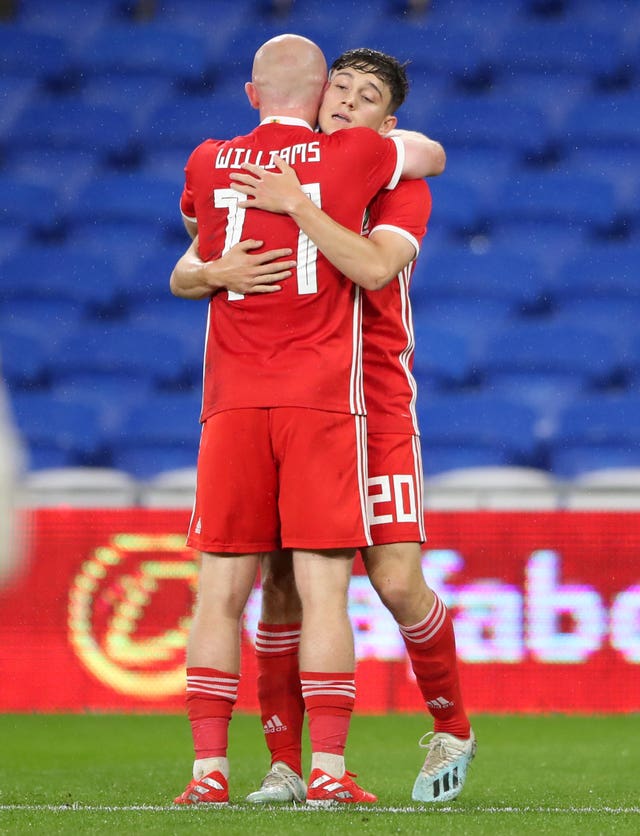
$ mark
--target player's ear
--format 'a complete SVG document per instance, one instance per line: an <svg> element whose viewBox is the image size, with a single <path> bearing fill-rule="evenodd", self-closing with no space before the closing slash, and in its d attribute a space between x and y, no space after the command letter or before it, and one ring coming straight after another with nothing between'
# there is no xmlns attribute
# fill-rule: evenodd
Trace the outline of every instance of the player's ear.
<svg viewBox="0 0 640 836"><path fill-rule="evenodd" d="M254 109L259 109L259 98L255 86L252 82L246 82L245 85L245 92L248 98L251 105Z"/></svg>
<svg viewBox="0 0 640 836"><path fill-rule="evenodd" d="M384 119L379 129L379 133L384 136L387 135L390 131L394 130L397 125L398 121L397 117L393 115L387 115Z"/></svg>

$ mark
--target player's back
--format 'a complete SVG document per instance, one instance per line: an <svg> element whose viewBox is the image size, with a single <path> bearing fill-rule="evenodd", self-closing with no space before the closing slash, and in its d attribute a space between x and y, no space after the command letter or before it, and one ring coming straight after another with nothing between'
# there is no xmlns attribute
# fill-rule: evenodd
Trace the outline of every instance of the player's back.
<svg viewBox="0 0 640 836"><path fill-rule="evenodd" d="M201 256L206 260L218 257L241 240L252 238L264 241L264 249L291 247L298 266L278 293L239 297L223 292L212 297L205 364L205 398L203 418L219 410L247 406L307 406L338 411L363 412L359 339L360 299L353 284L338 273L288 216L237 206L245 197L231 189L229 174L247 161L274 170L273 155L278 154L294 167L306 194L338 222L359 233L366 204L380 188L395 180L399 163L395 145L367 129L339 132L330 137L315 133L298 119L264 123L249 135L225 142L207 141L197 148L186 167L187 179L181 207L188 217L192 211L197 219Z"/></svg>

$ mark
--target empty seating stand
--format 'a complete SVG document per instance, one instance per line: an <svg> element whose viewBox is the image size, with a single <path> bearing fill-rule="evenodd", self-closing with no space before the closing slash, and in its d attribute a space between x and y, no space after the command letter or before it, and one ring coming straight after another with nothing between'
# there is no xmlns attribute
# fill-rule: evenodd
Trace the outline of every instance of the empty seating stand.
<svg viewBox="0 0 640 836"><path fill-rule="evenodd" d="M248 132L258 121L244 94L255 49L270 36L293 30L318 41L330 63L344 48L365 45L390 52L407 65L412 89L399 114L401 127L419 130L441 141L449 157L445 174L430 181L434 209L414 275L412 291L416 342L415 371L427 477L453 469L501 467L543 470L562 483L587 470L639 464L637 440L614 412L628 408L640 384L639 292L640 176L638 172L640 47L640 8L623 0L481 3L476 0L432 0L421 14L401 0L376 0L366 5L298 0L275 11L269 0L166 0L145 10L116 0L23 1L0 27L0 192L0 344L7 381L31 456L31 469L70 467L117 468L145 483L161 471L195 467L206 304L173 299L168 286L172 266L188 244L178 207L186 159L202 139ZM175 434L161 432L163 422L135 412L150 403L175 426ZM493 471L474 471L491 481ZM582 408L590 415L577 427Z"/></svg>

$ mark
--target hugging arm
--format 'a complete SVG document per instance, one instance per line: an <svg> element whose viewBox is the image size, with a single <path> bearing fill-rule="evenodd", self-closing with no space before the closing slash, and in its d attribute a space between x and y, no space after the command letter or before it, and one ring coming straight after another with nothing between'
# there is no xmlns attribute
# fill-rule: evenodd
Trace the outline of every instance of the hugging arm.
<svg viewBox="0 0 640 836"><path fill-rule="evenodd" d="M198 249L198 239L196 235L187 250L175 265L170 278L170 289L175 296L194 300L207 298L218 291L224 289L242 294L271 293L279 291L282 287L277 283L289 277L296 261L286 258L291 255L291 250L285 248L268 251L256 254L250 251L262 246L263 242L251 239L239 242L218 259L211 261L201 261Z"/></svg>
<svg viewBox="0 0 640 836"><path fill-rule="evenodd" d="M280 173L269 172L257 166L243 165L244 172L232 172L232 188L248 196L239 206L253 207L289 215L315 244L331 263L356 284L368 290L376 290L382 288L398 274L417 254L414 246L406 239L392 232L382 231L368 239L338 224L312 202L302 191L295 171L277 156L275 161Z"/></svg>
<svg viewBox="0 0 640 836"><path fill-rule="evenodd" d="M387 134L388 137L396 137L401 139L405 148L405 159L402 174L402 179L419 179L432 176L438 176L444 171L446 163L446 156L443 145L421 133L402 129L394 129Z"/></svg>

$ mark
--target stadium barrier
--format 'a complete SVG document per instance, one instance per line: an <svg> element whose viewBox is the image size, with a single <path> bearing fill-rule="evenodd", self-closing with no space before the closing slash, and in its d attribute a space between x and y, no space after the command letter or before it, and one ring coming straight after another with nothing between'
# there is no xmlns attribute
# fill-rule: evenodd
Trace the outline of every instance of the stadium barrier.
<svg viewBox="0 0 640 836"><path fill-rule="evenodd" d="M454 613L464 695L470 712L630 712L640 710L640 517L636 512L568 511L432 511L427 514L428 539L423 558L424 574ZM184 651L196 587L197 555L183 544L189 512L148 508L84 509L59 507L24 511L28 554L21 573L0 592L0 711L183 711ZM350 592L350 610L356 639L358 694L356 708L363 713L424 710L397 628L371 588L358 558ZM259 590L255 589L247 607L243 640L243 670L238 709L257 710L253 640L259 609Z"/></svg>

